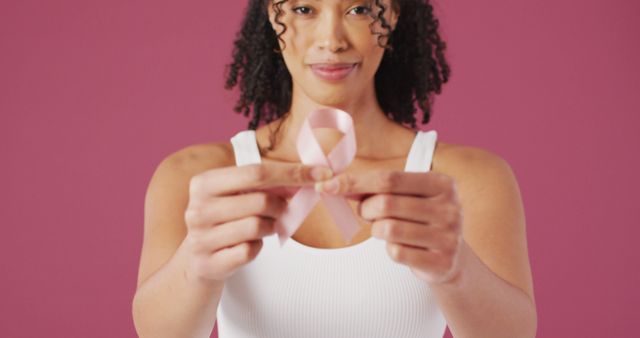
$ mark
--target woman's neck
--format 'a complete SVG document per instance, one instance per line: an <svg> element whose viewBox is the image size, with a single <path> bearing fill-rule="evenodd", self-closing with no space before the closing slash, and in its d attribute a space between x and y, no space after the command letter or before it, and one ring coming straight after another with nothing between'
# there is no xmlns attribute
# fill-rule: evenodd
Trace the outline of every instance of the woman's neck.
<svg viewBox="0 0 640 338"><path fill-rule="evenodd" d="M357 147L356 158L367 159L381 159L406 156L407 142L412 142L415 131L401 125L386 116L375 99L363 99L323 106L305 97L298 96L292 103L290 112L286 116L258 129L260 146L264 148L273 144L267 155L280 160L293 162L298 161L296 146L296 139L302 123L311 111L322 108L337 108L348 112L353 120ZM342 133L337 130L324 128L313 129L314 134L325 154L329 152L342 137Z"/></svg>

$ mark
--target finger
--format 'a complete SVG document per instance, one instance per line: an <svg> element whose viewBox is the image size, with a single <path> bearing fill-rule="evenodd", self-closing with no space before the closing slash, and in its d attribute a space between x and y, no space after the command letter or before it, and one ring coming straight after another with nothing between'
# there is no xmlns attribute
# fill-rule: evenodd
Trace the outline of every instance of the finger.
<svg viewBox="0 0 640 338"><path fill-rule="evenodd" d="M432 251L450 253L456 249L458 235L454 232L438 227L434 227L430 225L394 219L384 219L372 223L372 236L382 239L392 243L407 245Z"/></svg>
<svg viewBox="0 0 640 338"><path fill-rule="evenodd" d="M206 253L212 253L225 248L236 245L240 243L258 240L275 233L274 219L256 216L249 217L230 222L211 228L202 236L198 239L195 245L196 251Z"/></svg>
<svg viewBox="0 0 640 338"><path fill-rule="evenodd" d="M437 195L452 189L453 181L449 176L433 172L408 172L389 170L375 170L355 173L349 172L345 172L337 175L332 179L317 185L316 188L325 192L338 194L353 198L358 197L364 194L383 193L392 193L430 197ZM335 182L336 187L331 189L332 182Z"/></svg>
<svg viewBox="0 0 640 338"><path fill-rule="evenodd" d="M285 199L289 199L291 198L299 191L300 187L296 187L278 186L280 187L258 188L251 190L252 191L261 191L266 192Z"/></svg>
<svg viewBox="0 0 640 338"><path fill-rule="evenodd" d="M212 169L195 176L191 179L190 186L190 194L200 196L214 196L227 195L246 191L257 188L266 188L280 186L302 186L314 184L316 181L325 180L331 177L332 173L330 169L326 167L321 167L307 166L300 163L295 164L270 161L265 163L240 166L231 166Z"/></svg>
<svg viewBox="0 0 640 338"><path fill-rule="evenodd" d="M430 251L401 244L393 243L387 243L386 249L390 257L395 261L432 274L439 275L445 274L450 268L452 261L451 255Z"/></svg>
<svg viewBox="0 0 640 338"><path fill-rule="evenodd" d="M221 271L227 271L230 276L236 269L254 259L259 253L263 246L263 240L256 240L258 241L244 242L228 248L222 249L210 256L207 262L209 267L214 267Z"/></svg>
<svg viewBox="0 0 640 338"><path fill-rule="evenodd" d="M387 218L393 218L422 223L429 223L446 225L457 221L460 215L460 210L452 204L433 198L418 197L403 195L383 194L374 195L363 200L359 205L359 213L363 219L370 221Z"/></svg>
<svg viewBox="0 0 640 338"><path fill-rule="evenodd" d="M262 192L253 192L250 193L221 197L210 198L199 205L190 205L185 214L185 221L190 228L201 229L206 229L214 225L240 219L252 215L274 218L279 217L286 207L287 201L277 196Z"/></svg>

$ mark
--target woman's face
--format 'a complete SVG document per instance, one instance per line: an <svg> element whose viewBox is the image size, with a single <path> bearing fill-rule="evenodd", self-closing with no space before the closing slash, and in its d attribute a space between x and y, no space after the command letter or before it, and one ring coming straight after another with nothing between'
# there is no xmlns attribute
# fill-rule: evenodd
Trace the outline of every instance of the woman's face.
<svg viewBox="0 0 640 338"><path fill-rule="evenodd" d="M374 21L372 14L377 15L379 9L372 0L290 0L282 5L282 12L278 20L288 27L281 37L285 44L280 43L280 49L284 49L282 53L286 65L292 77L295 95L301 91L309 98L322 105L335 106L353 99L362 99L362 95L375 95L374 84L374 76L382 58L384 50L378 43L377 36L371 31L387 34L378 20L374 26L368 26ZM395 27L397 15L390 10L391 0L384 0L385 18L391 27ZM275 22L275 13L270 2L269 9L270 21L276 33L280 33L284 29ZM383 45L388 41L381 39L380 43Z"/></svg>

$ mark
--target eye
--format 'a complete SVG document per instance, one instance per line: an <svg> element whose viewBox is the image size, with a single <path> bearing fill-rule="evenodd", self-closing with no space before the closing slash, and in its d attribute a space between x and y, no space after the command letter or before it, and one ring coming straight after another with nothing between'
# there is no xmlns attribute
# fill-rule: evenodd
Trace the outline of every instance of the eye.
<svg viewBox="0 0 640 338"><path fill-rule="evenodd" d="M299 6L299 7L292 8L292 11L295 13L301 14L305 15L310 13L311 9L311 8L303 6Z"/></svg>
<svg viewBox="0 0 640 338"><path fill-rule="evenodd" d="M354 14L358 15L366 15L370 14L371 10L371 8L366 6L355 6L351 11L357 10L357 13Z"/></svg>

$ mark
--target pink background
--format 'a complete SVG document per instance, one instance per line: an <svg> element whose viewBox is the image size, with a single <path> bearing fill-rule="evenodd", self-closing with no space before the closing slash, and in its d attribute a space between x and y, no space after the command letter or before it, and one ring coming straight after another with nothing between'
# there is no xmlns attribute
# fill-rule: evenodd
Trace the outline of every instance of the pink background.
<svg viewBox="0 0 640 338"><path fill-rule="evenodd" d="M223 66L230 60L231 44L246 1L167 1L5 0L0 3L0 154L2 234L0 238L0 337L135 337L130 308L134 290L142 236L143 198L149 178L159 161L170 153L193 143L224 141L246 126L247 120L231 111L235 96L223 90ZM568 1L465 0L442 2L437 7L454 74L437 101L432 123L423 129L438 129L441 140L487 148L504 157L511 164L519 180L525 204L529 245L539 317L538 337L612 337L637 335L640 275L638 250L634 249L639 234L638 173L640 61L640 2L629 0L601 1Z"/></svg>

